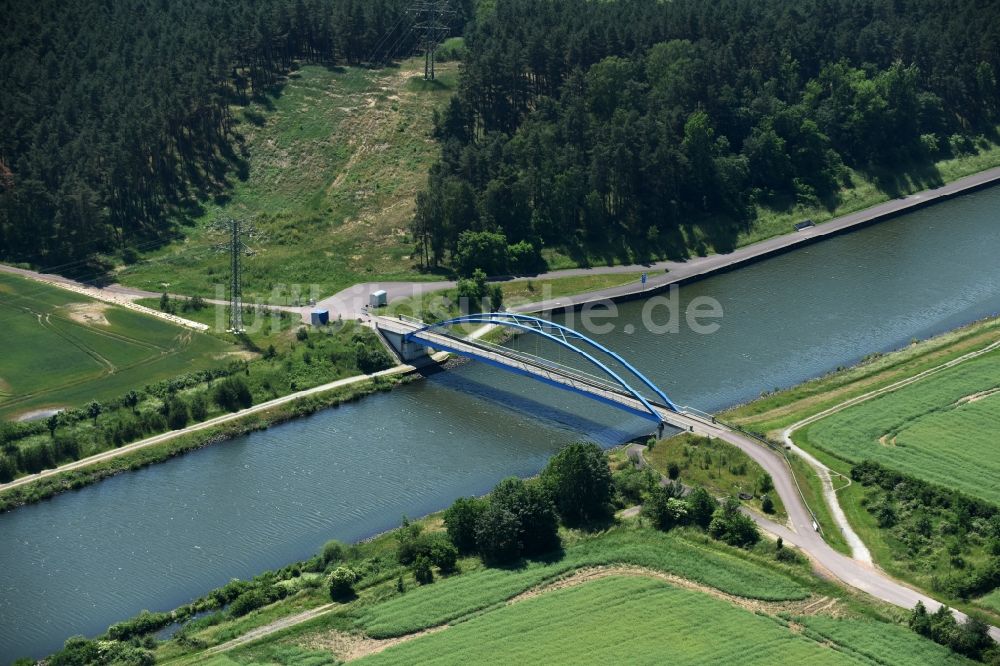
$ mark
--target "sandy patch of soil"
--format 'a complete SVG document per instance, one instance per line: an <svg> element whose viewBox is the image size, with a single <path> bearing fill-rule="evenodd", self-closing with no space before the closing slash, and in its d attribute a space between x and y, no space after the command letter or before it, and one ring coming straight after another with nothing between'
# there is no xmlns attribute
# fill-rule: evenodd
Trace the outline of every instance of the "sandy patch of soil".
<svg viewBox="0 0 1000 666"><path fill-rule="evenodd" d="M303 647L316 650L326 650L332 653L339 659L345 661L352 661L369 655L378 653L396 645L430 634L444 630L449 625L443 625L429 629L399 637L388 639L373 639L360 634L353 634L337 631L331 631L313 636L299 644Z"/></svg>
<svg viewBox="0 0 1000 666"><path fill-rule="evenodd" d="M991 396L1000 393L1000 387L994 387L994 388L979 392L960 398L952 407L972 403L974 403Z"/></svg>
<svg viewBox="0 0 1000 666"><path fill-rule="evenodd" d="M70 319L81 324L91 326L97 325L102 326L108 326L110 325L105 315L106 311L112 307L109 304L100 302L94 302L90 303L74 303L63 306L63 308Z"/></svg>

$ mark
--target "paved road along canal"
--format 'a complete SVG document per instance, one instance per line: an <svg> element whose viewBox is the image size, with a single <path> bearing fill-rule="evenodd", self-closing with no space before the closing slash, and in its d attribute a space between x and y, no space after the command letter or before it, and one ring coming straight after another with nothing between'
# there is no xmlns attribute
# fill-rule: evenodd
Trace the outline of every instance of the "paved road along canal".
<svg viewBox="0 0 1000 666"><path fill-rule="evenodd" d="M418 515L444 507L458 495L483 492L504 475L535 473L561 445L584 437L610 446L649 430L646 421L488 367L466 364L406 387L216 446L0 516L0 655L6 658L51 652L70 634L93 634L139 610L172 608L235 576L243 577L311 555L327 539L356 540L398 524L402 514ZM716 334L699 336L683 326L678 334L653 335L642 327L642 301L622 305L612 331L599 338L641 368L677 402L712 411L857 361L870 352L885 351L1000 311L999 188L991 188L681 288L681 306L704 294L718 299L726 313ZM526 337L514 344L533 345Z"/></svg>

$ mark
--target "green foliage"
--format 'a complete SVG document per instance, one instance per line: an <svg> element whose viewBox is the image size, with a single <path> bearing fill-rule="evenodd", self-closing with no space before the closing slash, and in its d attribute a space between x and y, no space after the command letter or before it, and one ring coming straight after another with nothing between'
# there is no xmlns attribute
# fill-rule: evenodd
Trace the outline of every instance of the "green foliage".
<svg viewBox="0 0 1000 666"><path fill-rule="evenodd" d="M340 541L334 540L329 540L324 545L320 555L323 565L326 566L343 561L345 556L345 546Z"/></svg>
<svg viewBox="0 0 1000 666"><path fill-rule="evenodd" d="M168 426L172 429L175 430L184 428L188 423L190 416L187 403L182 399L176 396L172 396L166 403L166 418Z"/></svg>
<svg viewBox="0 0 1000 666"><path fill-rule="evenodd" d="M414 579L421 585L426 585L434 582L434 577L430 559L426 555L420 554L413 560L412 568Z"/></svg>
<svg viewBox="0 0 1000 666"><path fill-rule="evenodd" d="M394 365L394 361L385 348L380 345L369 342L364 342L358 341L355 346L355 352L356 362L359 370L366 374L372 374L389 368Z"/></svg>
<svg viewBox="0 0 1000 666"><path fill-rule="evenodd" d="M989 625L975 617L969 617L960 625L947 606L941 605L935 613L929 614L923 604L919 600L911 613L908 623L913 631L970 658L980 660L989 649L996 656L1000 656L996 649L996 645L988 633Z"/></svg>
<svg viewBox="0 0 1000 666"><path fill-rule="evenodd" d="M574 443L565 447L552 457L540 475L541 482L552 498L563 521L570 525L606 520L611 512L611 499L613 491L613 483L606 453L597 445L592 443Z"/></svg>
<svg viewBox="0 0 1000 666"><path fill-rule="evenodd" d="M705 488L701 487L697 487L685 498L688 505L688 516L692 524L696 525L704 529L708 529L715 512L719 507L717 502Z"/></svg>
<svg viewBox="0 0 1000 666"><path fill-rule="evenodd" d="M452 542L462 554L469 554L476 551L476 527L482 514L488 505L488 500L471 497L458 498L444 513L443 518L448 536Z"/></svg>
<svg viewBox="0 0 1000 666"><path fill-rule="evenodd" d="M871 461L866 461L852 467L851 477L866 489L861 503L878 525L889 534L893 558L909 565L931 588L952 598L965 599L989 592L1000 584L1000 556L991 551L993 540L1000 536L1000 511L993 505L960 493L887 468Z"/></svg>
<svg viewBox="0 0 1000 666"><path fill-rule="evenodd" d="M956 153L966 147L970 133L991 133L1000 115L995 83L1000 64L998 38L980 22L976 3L967 0L950 9L922 0L905 13L884 11L884 0L833 4L788 22L785 3L741 0L717 13L694 1L641 4L570 1L554 6L518 0L500 10L480 13L468 29L460 92L436 127L444 148L418 201L413 229L437 264L450 253L453 265L465 271L471 254L460 247L465 234L489 234L515 244L524 241L560 251L578 263L624 261L730 250L744 238L760 205L781 213L799 205L826 211L837 208L850 169L892 173L876 180L880 190L894 196L907 168L923 183L939 178L931 160L947 143ZM767 54L751 60L741 57L747 40L768 45ZM496 239L482 254L492 262L504 246Z"/></svg>
<svg viewBox="0 0 1000 666"><path fill-rule="evenodd" d="M230 376L217 383L213 391L213 401L221 408L227 411L234 412L252 405L253 397L245 380L239 377Z"/></svg>
<svg viewBox="0 0 1000 666"><path fill-rule="evenodd" d="M733 546L742 547L749 547L756 543L760 537L759 531L752 519L741 512L739 501L734 498L728 498L714 513L708 528L709 534Z"/></svg>
<svg viewBox="0 0 1000 666"><path fill-rule="evenodd" d="M614 496L613 503L620 508L636 504L642 503L645 499L659 484L659 475L647 466L640 469L630 463L624 468L613 473L612 477L614 490Z"/></svg>
<svg viewBox="0 0 1000 666"><path fill-rule="evenodd" d="M330 575L327 582L330 596L334 601L347 601L354 597L354 591L353 586L357 582L358 576L356 572L349 567L341 566L335 569Z"/></svg>
<svg viewBox="0 0 1000 666"><path fill-rule="evenodd" d="M766 494L761 497L761 508L764 513L769 514L774 513L774 505L773 501L769 495Z"/></svg>
<svg viewBox="0 0 1000 666"><path fill-rule="evenodd" d="M545 488L535 483L527 483L516 477L510 477L501 481L492 491L489 498L491 508L495 507L502 512L507 512L515 517L519 525L518 534L519 550L514 557L521 555L530 556L548 552L559 546L558 527L558 520L555 507ZM477 541L482 530L477 530Z"/></svg>

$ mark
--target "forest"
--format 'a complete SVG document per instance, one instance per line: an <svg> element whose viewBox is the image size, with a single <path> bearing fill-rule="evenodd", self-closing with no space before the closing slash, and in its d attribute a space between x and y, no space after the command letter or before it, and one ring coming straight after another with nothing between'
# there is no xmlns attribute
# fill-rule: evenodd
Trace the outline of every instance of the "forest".
<svg viewBox="0 0 1000 666"><path fill-rule="evenodd" d="M139 252L176 237L183 222L197 216L199 203L225 194L232 177L245 177L246 165L232 108L275 91L294 62L312 62L330 65L380 64L414 51L413 17L405 0L78 0L0 1L0 259L71 272L91 271L111 261L103 252L134 262ZM449 16L455 33L462 31L472 0L451 2L456 11Z"/></svg>
<svg viewBox="0 0 1000 666"><path fill-rule="evenodd" d="M583 265L596 256L604 261L629 260L730 250L761 207L786 208L797 203L833 208L853 172L877 175L933 166L935 160L973 152L975 137L995 137L1000 101L1000 2L974 0L810 0L792 3L776 0L671 1L502 0L466 27L466 53L460 91L435 126L443 150L419 199L413 229L425 265L468 265L469 254L484 257L477 265L492 274L539 269L542 247L559 248Z"/></svg>
<svg viewBox="0 0 1000 666"><path fill-rule="evenodd" d="M451 33L466 35L460 89L435 124L442 152L418 201L412 229L421 265L493 273L533 271L543 265L542 248L557 248L581 263L730 250L761 207L787 208L797 203L833 207L852 172L884 174L926 167L938 159L974 152L978 137L994 138L1000 112L1000 2L996 0L723 0L719 2L630 0L451 0ZM233 109L279 91L284 75L299 63L381 65L418 49L406 0L79 0L0 1L0 260L87 274L139 258L144 251L182 236L185 223L200 216L202 203L225 197L233 178L245 177L248 167Z"/></svg>

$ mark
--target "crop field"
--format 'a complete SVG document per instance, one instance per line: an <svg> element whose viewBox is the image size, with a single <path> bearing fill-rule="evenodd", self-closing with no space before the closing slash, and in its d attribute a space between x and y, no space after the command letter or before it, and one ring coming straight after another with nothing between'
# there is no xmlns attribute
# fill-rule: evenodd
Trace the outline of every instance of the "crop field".
<svg viewBox="0 0 1000 666"><path fill-rule="evenodd" d="M702 547L675 534L621 531L569 547L563 558L553 563L535 562L518 569L487 569L443 579L433 585L416 588L404 595L366 609L359 619L359 625L372 637L398 636L442 624L497 605L526 590L580 567L620 563L637 565L672 573L737 596L772 601L804 599L809 592L791 579L773 570L713 548Z"/></svg>
<svg viewBox="0 0 1000 666"><path fill-rule="evenodd" d="M0 417L10 417L37 409L79 405L90 400L117 397L131 388L164 378L220 364L232 347L217 339L182 328L156 318L89 299L81 295L0 273L0 347L3 351L0 363Z"/></svg>
<svg viewBox="0 0 1000 666"><path fill-rule="evenodd" d="M995 481L1000 475L1000 452L997 447L1000 424L1000 351L994 351L899 389L834 414L811 425L800 433L805 442L851 462L869 459L940 485L953 488L993 503L1000 503L1000 488Z"/></svg>
<svg viewBox="0 0 1000 666"><path fill-rule="evenodd" d="M233 179L230 196L210 203L185 231L186 240L149 254L117 277L126 284L160 292L166 282L173 294L213 296L215 283L226 283L227 259L211 250L217 240L207 226L222 216L251 218L263 237L253 243L255 255L244 263L244 289L247 299L286 304L291 297L290 284L303 285L305 298L314 284L324 296L355 283L379 279L419 280L408 230L418 188L422 188L438 147L431 136L433 110L444 107L457 81L457 63L441 63L436 82L422 80L422 61L407 61L396 67L376 70L354 67L336 69L312 64L293 72L281 90L245 110L238 130L245 136L247 171L245 180Z"/></svg>
<svg viewBox="0 0 1000 666"><path fill-rule="evenodd" d="M870 621L841 621L825 618L814 632L797 630L781 619L751 612L699 592L676 588L661 580L627 577L608 577L573 587L556 590L503 607L437 633L424 636L355 662L360 664L577 663L765 664L786 663L835 664L872 664L869 654L878 655L878 664L963 664L945 649L901 628Z"/></svg>

